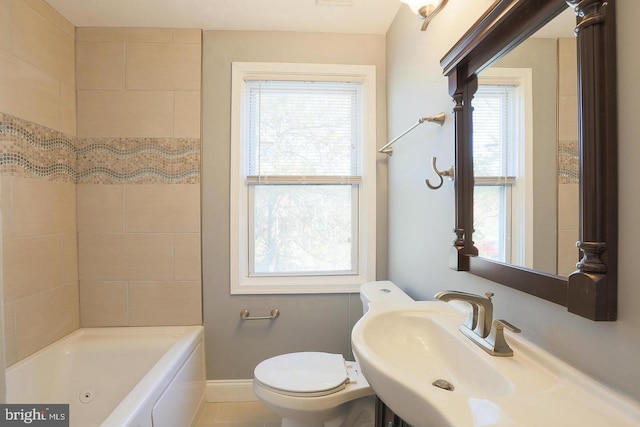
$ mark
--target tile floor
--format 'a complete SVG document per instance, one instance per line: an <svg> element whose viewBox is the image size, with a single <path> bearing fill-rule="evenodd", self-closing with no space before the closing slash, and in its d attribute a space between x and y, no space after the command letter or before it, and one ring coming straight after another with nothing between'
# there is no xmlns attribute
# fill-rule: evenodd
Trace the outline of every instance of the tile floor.
<svg viewBox="0 0 640 427"><path fill-rule="evenodd" d="M205 404L194 427L280 427L281 423L281 418L263 405L261 402L220 402L218 403L205 403Z"/></svg>

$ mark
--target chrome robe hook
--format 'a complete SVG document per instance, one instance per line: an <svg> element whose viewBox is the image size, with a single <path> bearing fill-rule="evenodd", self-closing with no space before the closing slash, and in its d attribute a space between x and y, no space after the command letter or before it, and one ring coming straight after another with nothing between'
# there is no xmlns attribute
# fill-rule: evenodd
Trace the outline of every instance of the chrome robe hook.
<svg viewBox="0 0 640 427"><path fill-rule="evenodd" d="M440 181L438 185L432 185L428 179L425 180L426 185L432 190L436 190L442 187L444 181L443 176L447 176L451 182L454 178L454 170L453 166L446 170L440 171L437 167L436 162L437 164L437 158L433 156L432 161L432 165L433 169L439 177Z"/></svg>

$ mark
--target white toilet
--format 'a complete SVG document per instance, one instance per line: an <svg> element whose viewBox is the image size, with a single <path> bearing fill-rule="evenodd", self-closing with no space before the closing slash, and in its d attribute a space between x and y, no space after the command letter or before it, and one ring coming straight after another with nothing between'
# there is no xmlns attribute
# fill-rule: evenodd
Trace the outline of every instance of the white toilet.
<svg viewBox="0 0 640 427"><path fill-rule="evenodd" d="M272 410L283 417L282 427L373 427L375 415L373 392L356 362L345 361L342 355L317 352L303 352L280 355L266 360L257 365L254 372L253 390L259 399ZM365 314L370 303L386 302L413 301L392 282L386 281L368 282L361 286L360 294Z"/></svg>

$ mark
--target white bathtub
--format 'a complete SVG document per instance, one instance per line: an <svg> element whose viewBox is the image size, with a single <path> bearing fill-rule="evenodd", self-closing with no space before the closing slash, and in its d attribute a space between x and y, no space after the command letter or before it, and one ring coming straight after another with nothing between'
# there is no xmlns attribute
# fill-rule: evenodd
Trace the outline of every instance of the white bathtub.
<svg viewBox="0 0 640 427"><path fill-rule="evenodd" d="M187 427L195 423L196 414L204 401L205 385L203 326L181 327L144 327L80 329L8 368L6 372L7 390L7 403L70 404L70 427Z"/></svg>

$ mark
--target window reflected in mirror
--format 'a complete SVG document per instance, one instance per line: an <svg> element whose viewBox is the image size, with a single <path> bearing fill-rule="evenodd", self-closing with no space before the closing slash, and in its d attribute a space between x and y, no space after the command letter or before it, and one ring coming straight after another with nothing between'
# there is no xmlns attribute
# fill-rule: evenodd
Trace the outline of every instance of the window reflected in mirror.
<svg viewBox="0 0 640 427"><path fill-rule="evenodd" d="M525 106L528 100L525 91L526 84L517 78L508 78L509 74L518 74L519 69L505 69L493 68L490 78L480 79L478 89L474 97L474 176L475 180L474 197L475 229L474 238L479 252L485 258L517 265L526 265L523 258L525 251L522 244L527 241L524 228L525 221L521 218L525 212L525 194L526 180L523 173L526 169L519 164L525 159ZM526 70L522 69L524 75Z"/></svg>
<svg viewBox="0 0 640 427"><path fill-rule="evenodd" d="M568 10L505 56L478 74L478 89L473 99L474 222L473 239L481 257L566 277L575 270L580 255L576 245L579 223L579 185L577 67L576 41L572 32L575 25L574 18Z"/></svg>

